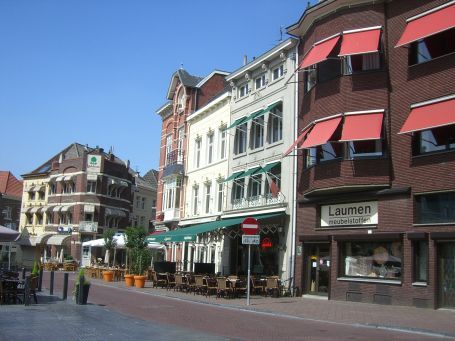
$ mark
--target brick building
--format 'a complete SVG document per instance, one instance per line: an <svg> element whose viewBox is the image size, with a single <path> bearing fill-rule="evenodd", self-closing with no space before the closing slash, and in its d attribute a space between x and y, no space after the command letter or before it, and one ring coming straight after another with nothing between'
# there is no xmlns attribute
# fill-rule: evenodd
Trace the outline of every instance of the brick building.
<svg viewBox="0 0 455 341"><path fill-rule="evenodd" d="M288 33L299 38L299 139L293 155L298 155L296 285L306 294L326 295L330 299L434 307L455 307L455 127L455 58L455 1L358 1L326 0L308 8L298 22L288 27Z"/></svg>
<svg viewBox="0 0 455 341"><path fill-rule="evenodd" d="M131 193L133 178L129 169L129 162L121 160L112 153L106 153L101 147L92 148L76 143L70 145L33 171L23 175L24 183L24 190L22 203L20 229L23 237L21 241L22 263L27 266L33 265L33 261L40 258L44 261L61 258L70 254L76 261L81 259L81 244L85 241L100 238L105 229L113 229L117 232L123 232L130 224L131 200Z"/></svg>

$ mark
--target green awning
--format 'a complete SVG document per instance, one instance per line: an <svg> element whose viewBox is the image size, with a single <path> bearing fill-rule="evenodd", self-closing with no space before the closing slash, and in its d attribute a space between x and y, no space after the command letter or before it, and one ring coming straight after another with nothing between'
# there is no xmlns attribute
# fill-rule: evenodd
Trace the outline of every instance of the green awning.
<svg viewBox="0 0 455 341"><path fill-rule="evenodd" d="M246 216L242 217L239 217L216 221L206 223L178 229L170 231L155 236L148 236L146 239L147 242L172 242L195 241L197 235L215 230L220 228L224 228L228 227L242 223ZM284 213L282 212L278 213L275 213L259 215L254 215L252 216L258 220L265 219L281 215Z"/></svg>
<svg viewBox="0 0 455 341"><path fill-rule="evenodd" d="M243 178L247 176L249 176L255 173L261 169L261 167L259 166L255 167L249 169L239 176L236 178Z"/></svg>
<svg viewBox="0 0 455 341"><path fill-rule="evenodd" d="M231 181L237 178L243 177L242 176L244 172L245 171L237 171L239 172L235 172L232 174L227 178L222 182L224 182Z"/></svg>
<svg viewBox="0 0 455 341"><path fill-rule="evenodd" d="M279 101L277 102L276 102L270 105L265 109L264 108L264 113L272 111L272 110L280 104L283 102Z"/></svg>
<svg viewBox="0 0 455 341"><path fill-rule="evenodd" d="M266 173L268 172L276 166L282 162L279 161L277 162L275 162L267 164L258 171L258 173Z"/></svg>
<svg viewBox="0 0 455 341"><path fill-rule="evenodd" d="M251 114L248 118L248 120L252 120L266 113L268 111L265 109L261 109L263 110L260 110L256 112Z"/></svg>
<svg viewBox="0 0 455 341"><path fill-rule="evenodd" d="M247 116L237 119L230 125L226 128L224 129L227 130L242 124L246 122L247 121L249 117Z"/></svg>

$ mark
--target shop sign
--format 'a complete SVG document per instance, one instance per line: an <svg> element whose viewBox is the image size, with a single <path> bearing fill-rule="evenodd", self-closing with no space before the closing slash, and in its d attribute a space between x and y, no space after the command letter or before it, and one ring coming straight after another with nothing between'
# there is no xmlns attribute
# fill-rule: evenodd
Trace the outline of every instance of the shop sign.
<svg viewBox="0 0 455 341"><path fill-rule="evenodd" d="M329 205L321 205L321 227L348 226L353 226L374 225L378 223L378 206L377 201L370 201L366 202L360 202L343 204Z"/></svg>
<svg viewBox="0 0 455 341"><path fill-rule="evenodd" d="M101 155L88 155L87 158L87 173L97 173L97 174L101 172Z"/></svg>
<svg viewBox="0 0 455 341"><path fill-rule="evenodd" d="M270 238L266 237L264 237L261 242L261 248L264 249L271 248L273 245L272 240Z"/></svg>

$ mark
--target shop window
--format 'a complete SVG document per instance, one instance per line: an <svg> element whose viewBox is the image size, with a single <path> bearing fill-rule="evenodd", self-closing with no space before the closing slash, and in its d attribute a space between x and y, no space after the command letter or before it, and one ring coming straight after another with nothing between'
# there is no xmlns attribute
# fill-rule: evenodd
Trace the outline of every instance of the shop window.
<svg viewBox="0 0 455 341"><path fill-rule="evenodd" d="M275 107L273 108L269 114L268 119L268 142L270 143L274 143L279 141L282 140L283 136L282 132L283 128L283 123L282 102Z"/></svg>
<svg viewBox="0 0 455 341"><path fill-rule="evenodd" d="M379 51L374 53L363 54L346 56L343 60L343 74L348 75L360 72L380 69L381 65L380 60L380 55Z"/></svg>
<svg viewBox="0 0 455 341"><path fill-rule="evenodd" d="M443 193L437 193L421 195L416 196L416 223L420 224L455 223L455 192L445 192Z"/></svg>
<svg viewBox="0 0 455 341"><path fill-rule="evenodd" d="M452 29L439 33L423 39L416 42L411 43L409 51L409 65L413 65L423 63L442 56L455 52L455 29Z"/></svg>
<svg viewBox="0 0 455 341"><path fill-rule="evenodd" d="M342 276L378 279L401 280L402 270L402 256L401 252L402 246L401 242L347 242L342 245L341 260L340 264L341 266L340 273Z"/></svg>
<svg viewBox="0 0 455 341"><path fill-rule="evenodd" d="M420 131L413 134L413 155L417 155L442 151L455 150L455 125L447 125L449 126L440 127L429 130Z"/></svg>
<svg viewBox="0 0 455 341"><path fill-rule="evenodd" d="M348 142L348 146L349 156L352 159L362 158L375 157L380 157L383 155L383 151L382 140L366 140L362 141L352 141Z"/></svg>
<svg viewBox="0 0 455 341"><path fill-rule="evenodd" d="M256 118L252 121L251 128L251 137L250 141L251 145L251 149L256 149L262 147L264 143L264 117L262 114L261 116Z"/></svg>
<svg viewBox="0 0 455 341"><path fill-rule="evenodd" d="M413 282L427 282L428 278L428 241L417 241L413 242Z"/></svg>
<svg viewBox="0 0 455 341"><path fill-rule="evenodd" d="M247 122L236 127L235 135L234 140L234 154L236 155L241 154L246 152L247 134Z"/></svg>

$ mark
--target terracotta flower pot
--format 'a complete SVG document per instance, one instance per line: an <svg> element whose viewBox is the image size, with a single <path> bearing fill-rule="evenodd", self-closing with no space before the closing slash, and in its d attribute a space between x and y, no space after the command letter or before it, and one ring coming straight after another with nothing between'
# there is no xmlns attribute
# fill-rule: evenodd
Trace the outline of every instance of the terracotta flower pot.
<svg viewBox="0 0 455 341"><path fill-rule="evenodd" d="M125 281L125 285L128 287L129 287L133 286L135 282L134 275L130 274L125 274L124 277Z"/></svg>
<svg viewBox="0 0 455 341"><path fill-rule="evenodd" d="M113 271L103 271L103 280L107 282L113 282L113 273L114 275Z"/></svg>
<svg viewBox="0 0 455 341"><path fill-rule="evenodd" d="M148 277L140 275L138 276L134 276L134 283L137 288L144 288L146 279Z"/></svg>

